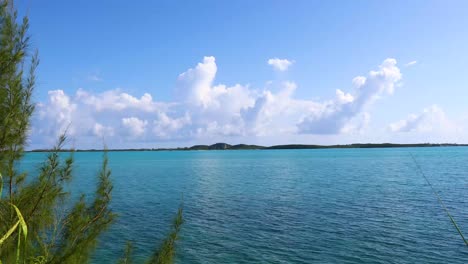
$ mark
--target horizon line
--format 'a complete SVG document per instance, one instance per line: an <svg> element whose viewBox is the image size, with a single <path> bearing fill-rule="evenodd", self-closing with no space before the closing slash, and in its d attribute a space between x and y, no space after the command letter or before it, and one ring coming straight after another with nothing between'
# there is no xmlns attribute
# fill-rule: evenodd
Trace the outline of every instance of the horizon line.
<svg viewBox="0 0 468 264"><path fill-rule="evenodd" d="M252 144L246 144L242 143L238 144L230 144L222 142L218 142L210 145L204 144L199 144L183 147L158 147L150 148L152 147L144 148L113 148L105 149L107 148L97 149L89 148L85 149L73 148L61 149L56 151L63 152L91 152L114 151L164 151L166 150L171 151L204 150L267 150L290 149L316 149L339 148L387 148L410 147L433 147L456 146L468 146L468 143L392 143L388 142L380 143L361 143L339 144L324 145L314 144L284 144L267 146ZM37 148L39 149L26 150L25 152L53 152L54 148Z"/></svg>

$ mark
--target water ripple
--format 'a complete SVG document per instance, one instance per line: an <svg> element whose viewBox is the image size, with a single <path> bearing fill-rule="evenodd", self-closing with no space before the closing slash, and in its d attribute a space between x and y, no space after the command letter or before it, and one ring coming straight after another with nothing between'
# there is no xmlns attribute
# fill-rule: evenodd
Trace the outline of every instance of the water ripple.
<svg viewBox="0 0 468 264"><path fill-rule="evenodd" d="M178 246L177 263L468 263L468 251L409 157L409 150L413 153L442 197L463 230L468 234L468 176L468 148L420 148L416 149L360 149L318 150L158 152L110 152L110 165L113 170L114 190L112 208L121 214L119 220L102 239L102 246L98 248L93 263L113 263L122 252L126 240L134 241L136 254L140 257L150 254L167 231L183 193L184 201L185 222ZM93 191L95 171L99 168L100 153L76 153L78 176L70 187L86 193ZM31 167L42 158L37 154L27 154L22 166Z"/></svg>

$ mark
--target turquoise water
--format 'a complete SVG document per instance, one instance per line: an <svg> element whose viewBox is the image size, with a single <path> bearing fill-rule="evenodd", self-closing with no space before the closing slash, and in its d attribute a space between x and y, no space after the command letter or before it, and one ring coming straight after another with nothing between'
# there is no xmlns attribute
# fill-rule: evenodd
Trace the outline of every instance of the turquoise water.
<svg viewBox="0 0 468 264"><path fill-rule="evenodd" d="M464 232L468 235L468 148L460 147L439 148L288 150L152 152L111 152L109 156L114 186L112 209L120 214L117 222L104 236L92 263L113 263L122 253L126 240L133 240L137 256L148 256L169 229L171 220L183 196L185 222L178 246L177 263L468 263L468 249L463 243L410 157L412 152ZM94 190L95 178L103 153L76 153L76 168L71 189L91 194ZM21 166L32 172L43 159L45 153L28 153Z"/></svg>

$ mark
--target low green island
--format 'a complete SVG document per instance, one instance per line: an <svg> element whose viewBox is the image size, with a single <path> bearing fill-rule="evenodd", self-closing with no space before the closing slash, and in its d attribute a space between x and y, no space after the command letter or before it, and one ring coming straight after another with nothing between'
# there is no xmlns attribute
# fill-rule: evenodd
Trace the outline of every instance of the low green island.
<svg viewBox="0 0 468 264"><path fill-rule="evenodd" d="M211 145L196 145L189 147L165 148L141 148L119 149L109 149L106 151L182 151L205 150L270 150L293 149L334 149L365 148L394 148L417 147L453 147L468 146L468 144L440 143L421 143L407 144L385 143L360 143L337 145L320 145L298 144L275 145L271 146L266 146L242 144L231 145L226 143L216 143ZM80 152L86 152L103 151L103 149L78 149L72 151ZM47 149L35 149L28 152L48 152L53 150ZM68 152L72 149L63 149L62 152Z"/></svg>

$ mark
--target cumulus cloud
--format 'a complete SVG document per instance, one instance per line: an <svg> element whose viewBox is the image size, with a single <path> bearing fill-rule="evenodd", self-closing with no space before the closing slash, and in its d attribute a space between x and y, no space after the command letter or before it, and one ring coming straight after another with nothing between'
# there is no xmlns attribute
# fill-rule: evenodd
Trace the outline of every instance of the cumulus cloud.
<svg viewBox="0 0 468 264"><path fill-rule="evenodd" d="M449 117L441 107L437 105L431 105L418 113L414 113L409 115L405 118L389 124L386 131L391 138L396 138L404 142L433 142L450 143L454 142L461 143L466 143L468 139L466 131L468 131L468 127L465 120L460 116L456 117Z"/></svg>
<svg viewBox="0 0 468 264"><path fill-rule="evenodd" d="M429 107L424 109L421 113L415 114L411 114L405 119L400 120L389 125L389 129L393 132L409 132L413 131L420 132L429 132L429 131L445 129L450 130L455 126L447 117L444 111L438 105L433 105Z"/></svg>
<svg viewBox="0 0 468 264"><path fill-rule="evenodd" d="M62 133L66 131L69 125L72 121L75 114L77 108L76 104L72 102L71 98L67 95L61 90L53 90L48 92L48 102L44 104L38 104L38 118L41 122L37 126L33 128L34 133L46 135L49 135L55 138L59 136ZM73 129L68 129L68 133L72 135L75 133L75 129L71 128Z"/></svg>
<svg viewBox="0 0 468 264"><path fill-rule="evenodd" d="M378 71L370 71L366 77L360 76L354 78L353 83L355 90L351 93L346 93L341 90L336 90L336 95L334 99L319 104L316 111L312 111L298 124L299 132L303 133L320 134L334 134L342 132L346 125L358 115L367 107L381 97L387 94L393 94L396 84L401 80L402 76L398 67L395 59L386 59L379 67Z"/></svg>
<svg viewBox="0 0 468 264"><path fill-rule="evenodd" d="M82 89L79 89L76 94L76 100L84 104L89 106L98 112L109 110L110 111L135 110L146 112L152 112L158 106L155 102L154 103L150 94L146 93L139 98L133 96L118 90L111 90L98 94L92 94Z"/></svg>
<svg viewBox="0 0 468 264"><path fill-rule="evenodd" d="M135 117L129 117L127 118L122 118L122 124L126 129L132 137L137 137L143 135L145 132L146 127L149 121L145 120L140 120L139 118Z"/></svg>
<svg viewBox="0 0 468 264"><path fill-rule="evenodd" d="M167 113L162 112L158 112L154 121L153 122L154 126L152 131L156 137L163 139L170 139L171 137L175 137L180 130L191 123L191 119L190 115L186 112L182 117L177 118L173 118L169 117Z"/></svg>
<svg viewBox="0 0 468 264"><path fill-rule="evenodd" d="M286 59L272 58L267 61L267 63L270 65L275 69L279 71L286 71L293 63L294 62Z"/></svg>
<svg viewBox="0 0 468 264"><path fill-rule="evenodd" d="M109 126L103 126L103 125L99 123L95 123L92 131L95 136L103 138L108 137L112 137L114 134L114 128Z"/></svg>
<svg viewBox="0 0 468 264"><path fill-rule="evenodd" d="M204 57L203 61L179 75L175 84L176 96L174 100L167 102L155 101L150 93L139 95L132 95L118 89L97 93L84 89L79 89L73 94L67 94L62 90L49 91L49 101L38 104L38 113L33 124L33 133L36 139L48 143L67 128L70 135L86 142L92 139L105 137L107 142L156 142L165 140L207 139L233 137L266 137L305 134L327 135L341 133L361 133L367 126L370 119L369 106L380 98L393 93L396 85L401 79L401 74L395 59L386 59L376 71L371 71L365 76L359 76L353 79L350 91L337 90L333 99L320 101L295 98L294 94L298 87L296 83L290 81L269 83L264 87L256 88L241 84L228 85L216 83L217 65L214 57Z"/></svg>

